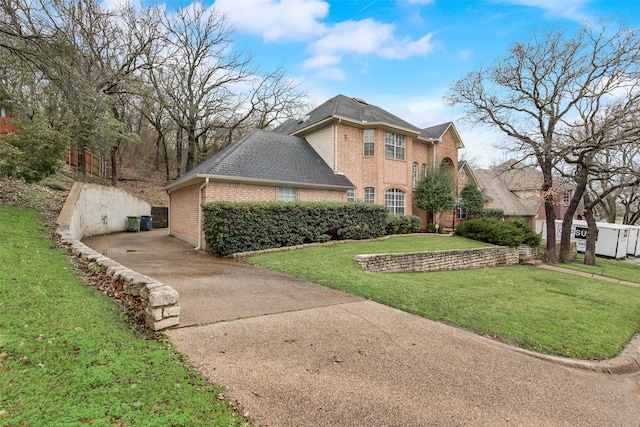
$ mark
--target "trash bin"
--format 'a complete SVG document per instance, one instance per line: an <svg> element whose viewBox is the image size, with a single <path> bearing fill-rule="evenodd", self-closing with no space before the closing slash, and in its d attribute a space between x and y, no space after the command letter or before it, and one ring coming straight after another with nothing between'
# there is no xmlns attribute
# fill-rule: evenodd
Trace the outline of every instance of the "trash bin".
<svg viewBox="0 0 640 427"><path fill-rule="evenodd" d="M128 224L127 231L132 232L139 232L140 230L141 218L140 216L128 216Z"/></svg>
<svg viewBox="0 0 640 427"><path fill-rule="evenodd" d="M153 228L153 216L141 216L140 229L140 230L145 231L151 231Z"/></svg>

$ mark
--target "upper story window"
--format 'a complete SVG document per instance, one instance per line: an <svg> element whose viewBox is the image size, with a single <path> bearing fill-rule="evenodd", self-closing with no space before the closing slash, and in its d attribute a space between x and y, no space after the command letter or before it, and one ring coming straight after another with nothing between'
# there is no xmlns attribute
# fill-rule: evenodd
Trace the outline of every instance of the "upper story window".
<svg viewBox="0 0 640 427"><path fill-rule="evenodd" d="M348 190L347 191L347 202L354 202L356 201L355 196L355 189L350 189Z"/></svg>
<svg viewBox="0 0 640 427"><path fill-rule="evenodd" d="M364 190L364 200L363 198L364 203L371 203L371 204L375 203L375 188L373 187L365 187Z"/></svg>
<svg viewBox="0 0 640 427"><path fill-rule="evenodd" d="M565 206L569 206L572 197L571 192L572 191L564 191L563 194L563 202Z"/></svg>
<svg viewBox="0 0 640 427"><path fill-rule="evenodd" d="M385 154L386 158L390 159L405 160L405 136L395 133L387 131L385 138Z"/></svg>
<svg viewBox="0 0 640 427"><path fill-rule="evenodd" d="M385 195L385 205L387 209L390 214L400 215L404 215L405 211L405 192L399 189L395 189L386 190Z"/></svg>
<svg viewBox="0 0 640 427"><path fill-rule="evenodd" d="M373 129L364 129L363 134L364 156L374 156L374 152L375 152L374 148L375 130Z"/></svg>
<svg viewBox="0 0 640 427"><path fill-rule="evenodd" d="M297 188L291 187L279 187L278 194L278 201L295 202L297 199Z"/></svg>
<svg viewBox="0 0 640 427"><path fill-rule="evenodd" d="M418 184L418 170L419 166L417 162L414 162L412 165L412 188L415 189L417 188Z"/></svg>

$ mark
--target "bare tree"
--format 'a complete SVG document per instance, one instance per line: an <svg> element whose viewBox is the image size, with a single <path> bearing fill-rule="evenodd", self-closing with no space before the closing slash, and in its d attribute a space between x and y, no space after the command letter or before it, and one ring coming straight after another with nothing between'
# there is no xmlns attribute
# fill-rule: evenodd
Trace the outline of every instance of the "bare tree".
<svg viewBox="0 0 640 427"><path fill-rule="evenodd" d="M558 165L574 150L576 127L583 125L617 100L617 92L638 81L640 43L636 29L621 28L612 31L603 22L598 25L586 25L574 34L564 31L551 32L542 36L535 34L529 42L515 43L506 57L499 59L490 68L470 73L457 81L448 93L447 100L452 105L462 105L470 121L496 127L511 139L510 149L519 153L522 159L534 157L543 174L542 190L545 195L545 213L548 224L554 224L556 217L554 209L554 174ZM555 226L548 226L547 231L547 261L557 262ZM581 129L587 143L595 130ZM597 107L595 115L590 110Z"/></svg>
<svg viewBox="0 0 640 427"><path fill-rule="evenodd" d="M147 66L145 53L153 43L157 26L153 24L155 16L126 3L110 11L94 0L0 0L0 48L9 53L15 58L36 70L62 93L66 105L71 112L67 126L71 129L79 147L87 146L98 151L111 154L113 168L112 179L114 184L116 177L115 160L119 145L127 139L126 135L112 135L106 138L97 138L96 130L105 124L100 122L107 118L119 121L117 96L135 93L137 86L131 84L133 76ZM106 128L118 132L119 126L107 126Z"/></svg>

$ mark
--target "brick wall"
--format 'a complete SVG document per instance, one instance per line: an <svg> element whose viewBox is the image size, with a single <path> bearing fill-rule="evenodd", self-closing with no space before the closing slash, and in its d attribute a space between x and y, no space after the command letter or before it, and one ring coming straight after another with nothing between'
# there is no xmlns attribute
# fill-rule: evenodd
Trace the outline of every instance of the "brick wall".
<svg viewBox="0 0 640 427"><path fill-rule="evenodd" d="M519 264L519 252L517 248L503 247L489 247L464 250L455 250L413 253L385 254L357 255L355 262L365 270L371 272L402 272L435 271L468 269L501 266Z"/></svg>
<svg viewBox="0 0 640 427"><path fill-rule="evenodd" d="M194 246L198 246L198 234L200 230L200 218L199 193L202 182L171 192L169 213L170 219L171 234L185 241ZM241 202L258 201L278 201L278 187L274 186L210 181L207 187L203 190L202 203L217 201ZM298 201L325 201L346 202L346 191L308 188L298 188ZM204 242L203 238L200 243Z"/></svg>

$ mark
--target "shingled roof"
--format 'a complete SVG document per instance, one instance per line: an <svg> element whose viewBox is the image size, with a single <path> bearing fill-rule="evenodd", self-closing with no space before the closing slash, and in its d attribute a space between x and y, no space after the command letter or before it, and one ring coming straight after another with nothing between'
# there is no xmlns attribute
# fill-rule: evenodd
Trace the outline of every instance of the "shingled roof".
<svg viewBox="0 0 640 427"><path fill-rule="evenodd" d="M169 190L182 187L194 179L211 178L220 180L237 181L281 185L302 186L341 189L355 188L347 177L333 171L309 144L305 139L262 130L254 130L239 140L234 142L218 153L203 162L165 187Z"/></svg>
<svg viewBox="0 0 640 427"><path fill-rule="evenodd" d="M374 124L385 125L417 134L420 134L421 129L405 121L385 110L379 107L372 105L361 99L348 97L344 95L337 95L314 109L307 115L299 120L289 120L277 128L276 131L291 135L301 133L305 130L328 119L333 118L341 119L361 124L365 124L369 125Z"/></svg>

